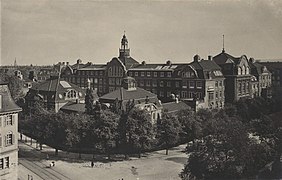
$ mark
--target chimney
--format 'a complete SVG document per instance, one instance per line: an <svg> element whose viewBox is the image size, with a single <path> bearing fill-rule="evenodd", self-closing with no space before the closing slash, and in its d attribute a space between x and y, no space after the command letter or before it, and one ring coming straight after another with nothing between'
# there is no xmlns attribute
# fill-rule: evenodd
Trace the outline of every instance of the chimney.
<svg viewBox="0 0 282 180"><path fill-rule="evenodd" d="M66 65L69 65L69 62L66 62Z"/></svg>
<svg viewBox="0 0 282 180"><path fill-rule="evenodd" d="M208 58L208 60L212 60L213 58L213 56L209 55Z"/></svg>
<svg viewBox="0 0 282 180"><path fill-rule="evenodd" d="M195 55L194 58L194 62L199 62L201 58L200 57L199 55Z"/></svg>
<svg viewBox="0 0 282 180"><path fill-rule="evenodd" d="M250 63L254 63L255 62L254 58L250 58L249 61Z"/></svg>
<svg viewBox="0 0 282 180"><path fill-rule="evenodd" d="M171 66L172 62L169 60L167 60L166 63L167 66Z"/></svg>
<svg viewBox="0 0 282 180"><path fill-rule="evenodd" d="M146 62L144 61L142 61L142 65L146 65Z"/></svg>
<svg viewBox="0 0 282 180"><path fill-rule="evenodd" d="M65 64L65 62L62 62L63 67Z"/></svg>

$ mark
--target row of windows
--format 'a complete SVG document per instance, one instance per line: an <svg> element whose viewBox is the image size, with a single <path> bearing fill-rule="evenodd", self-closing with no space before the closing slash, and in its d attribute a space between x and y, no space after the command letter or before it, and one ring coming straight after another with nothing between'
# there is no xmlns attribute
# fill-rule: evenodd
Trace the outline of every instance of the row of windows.
<svg viewBox="0 0 282 180"><path fill-rule="evenodd" d="M9 157L3 157L5 158L0 158L0 171L2 169L6 169L10 167L10 161Z"/></svg>
<svg viewBox="0 0 282 180"><path fill-rule="evenodd" d="M239 94L242 94L249 93L249 84L247 81L246 83L242 82L243 83L239 83L238 86L238 90Z"/></svg>
<svg viewBox="0 0 282 180"><path fill-rule="evenodd" d="M112 76L117 77L123 77L123 72L124 72L122 68L117 66L112 66L114 67L110 67L108 71L108 76L110 77L114 77Z"/></svg>
<svg viewBox="0 0 282 180"><path fill-rule="evenodd" d="M215 87L222 87L223 85L223 81L215 81Z"/></svg>
<svg viewBox="0 0 282 180"><path fill-rule="evenodd" d="M191 89L195 88L195 81L182 81L182 88L187 88L187 86L188 84L190 89ZM202 89L203 85L202 81L197 81L196 83L196 87L198 89Z"/></svg>
<svg viewBox="0 0 282 180"><path fill-rule="evenodd" d="M104 71L77 71L77 74L80 75L90 75L95 76L93 75L98 76L98 75L103 76L104 75Z"/></svg>
<svg viewBox="0 0 282 180"><path fill-rule="evenodd" d="M203 97L202 93L200 92L193 92L181 91L181 98L189 98L189 99L193 98L197 98L202 99Z"/></svg>
<svg viewBox="0 0 282 180"><path fill-rule="evenodd" d="M3 147L5 147L15 144L15 136L11 131L9 132L3 137L2 137L0 133L0 148Z"/></svg>
<svg viewBox="0 0 282 180"><path fill-rule="evenodd" d="M217 108L223 108L224 103L220 101L221 102L216 101L215 103L213 102L209 103L209 107L210 109Z"/></svg>
<svg viewBox="0 0 282 180"><path fill-rule="evenodd" d="M129 76L134 77L138 77L138 76L142 77L146 77L144 76L149 77L172 77L172 72L129 72L129 74L128 72Z"/></svg>
<svg viewBox="0 0 282 180"><path fill-rule="evenodd" d="M7 114L9 115L4 115L0 116L0 127L4 126L5 128L5 126L14 125L15 121L15 116L17 115L11 114Z"/></svg>
<svg viewBox="0 0 282 180"><path fill-rule="evenodd" d="M244 75L247 74L245 75L249 74L249 67L246 67L244 64L243 66L238 68L238 75Z"/></svg>
<svg viewBox="0 0 282 180"><path fill-rule="evenodd" d="M214 92L210 92L208 93L208 97L209 101L215 100L214 99L214 97L216 99L224 97L224 95L222 91L218 91L220 92L216 91L214 94ZM214 96L215 94L215 97Z"/></svg>

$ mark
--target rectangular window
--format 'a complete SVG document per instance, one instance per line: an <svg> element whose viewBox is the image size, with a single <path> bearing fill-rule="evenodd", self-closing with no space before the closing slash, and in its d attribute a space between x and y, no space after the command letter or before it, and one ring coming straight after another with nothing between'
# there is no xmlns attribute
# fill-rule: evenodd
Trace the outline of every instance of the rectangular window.
<svg viewBox="0 0 282 180"><path fill-rule="evenodd" d="M209 92L209 100L213 100L214 98L214 93L213 92Z"/></svg>
<svg viewBox="0 0 282 180"><path fill-rule="evenodd" d="M157 87L157 81L155 80L152 81L152 86L155 87Z"/></svg>
<svg viewBox="0 0 282 180"><path fill-rule="evenodd" d="M218 81L215 81L215 87L218 87Z"/></svg>
<svg viewBox="0 0 282 180"><path fill-rule="evenodd" d="M6 146L12 145L13 140L12 142L12 140L13 136L12 138L13 134L11 133L9 134L7 134L6 137Z"/></svg>
<svg viewBox="0 0 282 180"><path fill-rule="evenodd" d="M98 84L96 83L98 83L98 79L96 78L94 79L94 83Z"/></svg>
<svg viewBox="0 0 282 180"><path fill-rule="evenodd" d="M178 81L176 82L175 83L176 88L178 88L180 85Z"/></svg>
<svg viewBox="0 0 282 180"><path fill-rule="evenodd" d="M151 86L151 84L150 80L148 80L147 79L146 84L147 87Z"/></svg>
<svg viewBox="0 0 282 180"><path fill-rule="evenodd" d="M182 81L182 88L187 88L187 81L183 80L185 81Z"/></svg>
<svg viewBox="0 0 282 180"><path fill-rule="evenodd" d="M197 89L202 89L202 82L201 81L197 81L197 85L196 83L197 87Z"/></svg>
<svg viewBox="0 0 282 180"><path fill-rule="evenodd" d="M151 72L147 72L147 77L150 77L151 76Z"/></svg>
<svg viewBox="0 0 282 180"><path fill-rule="evenodd" d="M219 86L222 87L222 81L219 81Z"/></svg>
<svg viewBox="0 0 282 180"><path fill-rule="evenodd" d="M163 87L164 86L164 82L162 81L160 81L160 85L158 86Z"/></svg>
<svg viewBox="0 0 282 180"><path fill-rule="evenodd" d="M154 77L157 77L158 75L158 73L156 72L154 72Z"/></svg>
<svg viewBox="0 0 282 180"><path fill-rule="evenodd" d="M194 88L195 86L195 85L194 81L189 81L189 88Z"/></svg>
<svg viewBox="0 0 282 180"><path fill-rule="evenodd" d="M140 80L140 86L144 86L144 81L142 80Z"/></svg>
<svg viewBox="0 0 282 180"><path fill-rule="evenodd" d="M217 91L215 95L216 99L218 98L218 93Z"/></svg>
<svg viewBox="0 0 282 180"><path fill-rule="evenodd" d="M171 77L171 72L167 72L167 77Z"/></svg>
<svg viewBox="0 0 282 180"><path fill-rule="evenodd" d="M164 72L160 72L160 77L164 77Z"/></svg>
<svg viewBox="0 0 282 180"><path fill-rule="evenodd" d="M164 97L164 92L162 91L160 91L160 97Z"/></svg>
<svg viewBox="0 0 282 180"><path fill-rule="evenodd" d="M99 86L99 92L102 92L103 90L101 86Z"/></svg>
<svg viewBox="0 0 282 180"><path fill-rule="evenodd" d="M189 98L194 98L194 93L193 92L189 92L188 97Z"/></svg>
<svg viewBox="0 0 282 180"><path fill-rule="evenodd" d="M135 72L135 76L138 77L138 72Z"/></svg>
<svg viewBox="0 0 282 180"><path fill-rule="evenodd" d="M186 98L187 96L187 91L181 91L181 98Z"/></svg>
<svg viewBox="0 0 282 180"><path fill-rule="evenodd" d="M103 76L103 71L100 71L100 76Z"/></svg>
<svg viewBox="0 0 282 180"><path fill-rule="evenodd" d="M132 72L129 72L129 76L133 77L131 76L133 75Z"/></svg>
<svg viewBox="0 0 282 180"><path fill-rule="evenodd" d="M9 157L5 157L4 160L5 164L5 168L9 168L10 163L9 162Z"/></svg>
<svg viewBox="0 0 282 180"><path fill-rule="evenodd" d="M142 72L141 73L141 77L144 77L144 74L146 73Z"/></svg>
<svg viewBox="0 0 282 180"><path fill-rule="evenodd" d="M99 84L103 84L103 79L101 77L99 80Z"/></svg>
<svg viewBox="0 0 282 180"><path fill-rule="evenodd" d="M167 83L167 87L171 87L171 82L169 80Z"/></svg>
<svg viewBox="0 0 282 180"><path fill-rule="evenodd" d="M12 125L12 120L13 116L11 115L6 115L6 125Z"/></svg>

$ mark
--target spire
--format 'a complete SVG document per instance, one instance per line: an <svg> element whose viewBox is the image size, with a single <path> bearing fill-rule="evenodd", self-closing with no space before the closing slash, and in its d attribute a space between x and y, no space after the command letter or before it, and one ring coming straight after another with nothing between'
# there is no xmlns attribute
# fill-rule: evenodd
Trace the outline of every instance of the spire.
<svg viewBox="0 0 282 180"><path fill-rule="evenodd" d="M222 53L226 52L225 51L224 46L224 34L223 37L223 46Z"/></svg>
<svg viewBox="0 0 282 180"><path fill-rule="evenodd" d="M16 58L15 56L14 65L16 68L17 64Z"/></svg>
<svg viewBox="0 0 282 180"><path fill-rule="evenodd" d="M127 38L125 34L125 30L124 33L124 34L121 40L121 46L119 50L119 57L124 63L125 61L125 59L130 56L130 50L128 46L128 42Z"/></svg>

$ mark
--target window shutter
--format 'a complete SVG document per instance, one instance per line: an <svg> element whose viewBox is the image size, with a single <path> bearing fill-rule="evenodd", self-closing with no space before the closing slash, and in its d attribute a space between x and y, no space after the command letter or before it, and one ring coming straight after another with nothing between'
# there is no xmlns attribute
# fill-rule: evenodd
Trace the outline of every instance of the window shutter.
<svg viewBox="0 0 282 180"><path fill-rule="evenodd" d="M6 116L2 116L4 117L2 118L3 120L3 124L5 128L6 125Z"/></svg>
<svg viewBox="0 0 282 180"><path fill-rule="evenodd" d="M4 136L4 143L2 143L6 145L4 146L7 146L7 140L6 142L7 138L8 137Z"/></svg>
<svg viewBox="0 0 282 180"><path fill-rule="evenodd" d="M16 124L15 123L16 115L14 113L11 118L12 118L12 125Z"/></svg>
<svg viewBox="0 0 282 180"><path fill-rule="evenodd" d="M16 135L12 134L12 144L15 144L15 136Z"/></svg>
<svg viewBox="0 0 282 180"><path fill-rule="evenodd" d="M0 127L2 127L2 122L3 116L0 116Z"/></svg>
<svg viewBox="0 0 282 180"><path fill-rule="evenodd" d="M0 134L0 147L2 147L2 138Z"/></svg>

